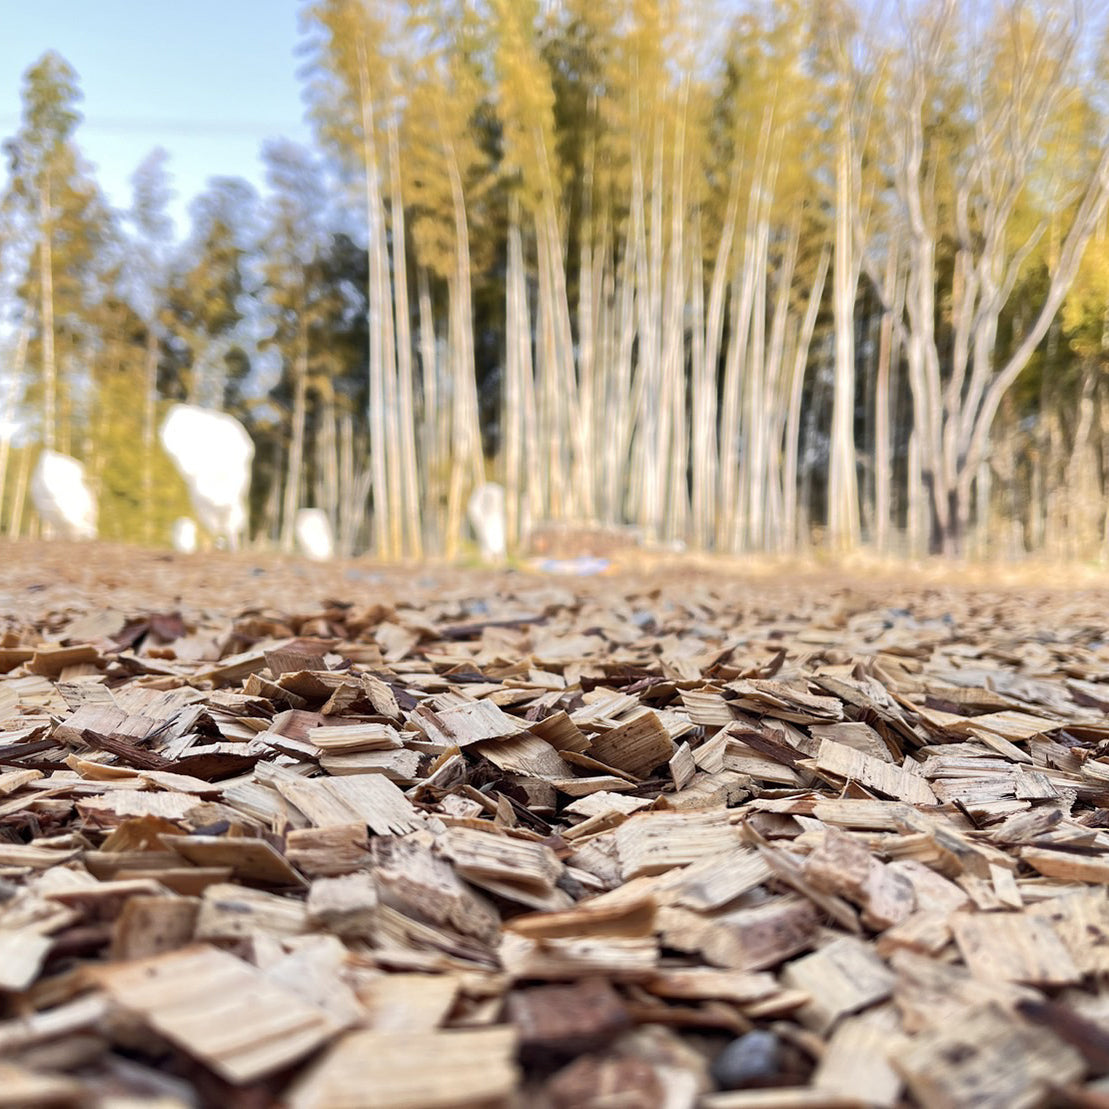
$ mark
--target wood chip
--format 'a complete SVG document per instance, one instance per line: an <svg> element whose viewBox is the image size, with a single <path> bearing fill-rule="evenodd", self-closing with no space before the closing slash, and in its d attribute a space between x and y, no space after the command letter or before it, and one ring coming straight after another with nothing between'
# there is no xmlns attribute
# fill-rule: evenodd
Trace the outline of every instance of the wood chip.
<svg viewBox="0 0 1109 1109"><path fill-rule="evenodd" d="M517 1039L513 1028L495 1027L483 1029L434 1032L401 1032L355 1031L342 1038L295 1083L287 1098L290 1109L333 1109L338 1106L368 1105L376 1109L462 1109L486 1106L506 1097L516 1084L517 1070L513 1060Z"/></svg>
<svg viewBox="0 0 1109 1109"><path fill-rule="evenodd" d="M104 970L101 979L112 1000L145 1019L150 1026L232 1083L247 1083L290 1065L330 1039L338 1029L333 1019L289 990L278 986L256 969L224 951L202 945L147 960L140 960Z"/></svg>

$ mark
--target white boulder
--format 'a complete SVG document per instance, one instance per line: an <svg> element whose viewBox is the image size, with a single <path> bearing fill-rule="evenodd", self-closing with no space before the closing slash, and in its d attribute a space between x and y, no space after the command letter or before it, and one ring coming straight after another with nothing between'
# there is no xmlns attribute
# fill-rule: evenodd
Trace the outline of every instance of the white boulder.
<svg viewBox="0 0 1109 1109"><path fill-rule="evenodd" d="M177 517L172 526L171 534L173 549L180 553L195 553L198 548L198 532L196 523L191 517Z"/></svg>
<svg viewBox="0 0 1109 1109"><path fill-rule="evenodd" d="M470 524L478 540L483 561L490 563L502 562L506 555L505 491L500 484L488 482L477 487L469 499L467 513Z"/></svg>
<svg viewBox="0 0 1109 1109"><path fill-rule="evenodd" d="M235 550L244 539L247 525L247 496L249 491L254 445L242 424L229 414L185 404L177 404L172 407L160 430L161 442L185 481L199 522L221 544Z"/></svg>
<svg viewBox="0 0 1109 1109"><path fill-rule="evenodd" d="M82 464L73 458L51 450L42 450L29 485L33 503L42 521L60 536L69 539L95 539L97 535L97 504L95 496L87 482Z"/></svg>
<svg viewBox="0 0 1109 1109"><path fill-rule="evenodd" d="M298 549L305 557L318 561L327 561L334 557L334 538L330 522L326 513L319 508L304 508L297 512L295 523L295 533Z"/></svg>

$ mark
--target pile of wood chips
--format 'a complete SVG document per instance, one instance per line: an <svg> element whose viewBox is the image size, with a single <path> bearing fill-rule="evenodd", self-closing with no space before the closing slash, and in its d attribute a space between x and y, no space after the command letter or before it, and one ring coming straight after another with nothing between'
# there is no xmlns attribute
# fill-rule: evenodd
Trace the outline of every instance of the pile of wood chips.
<svg viewBox="0 0 1109 1109"><path fill-rule="evenodd" d="M312 567L219 557L172 559L100 547L18 547L3 552L0 607L0 1105L385 1107L498 1106L581 1108L1109 1105L1109 622L1109 591L980 588L680 573L565 580L530 575Z"/></svg>

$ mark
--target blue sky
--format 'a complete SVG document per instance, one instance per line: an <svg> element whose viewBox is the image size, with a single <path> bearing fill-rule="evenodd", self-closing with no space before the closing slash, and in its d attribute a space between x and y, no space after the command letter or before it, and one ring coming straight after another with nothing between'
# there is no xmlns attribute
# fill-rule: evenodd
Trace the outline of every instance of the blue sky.
<svg viewBox="0 0 1109 1109"><path fill-rule="evenodd" d="M121 208L130 205L129 176L153 146L168 149L176 194L172 209L179 237L187 233L186 206L211 176L242 176L261 188L264 176L258 154L263 140L279 136L309 142L294 49L298 40L298 0L0 0L0 138L12 134L19 124L21 75L49 48L58 51L77 71L84 96L78 141L112 203Z"/></svg>

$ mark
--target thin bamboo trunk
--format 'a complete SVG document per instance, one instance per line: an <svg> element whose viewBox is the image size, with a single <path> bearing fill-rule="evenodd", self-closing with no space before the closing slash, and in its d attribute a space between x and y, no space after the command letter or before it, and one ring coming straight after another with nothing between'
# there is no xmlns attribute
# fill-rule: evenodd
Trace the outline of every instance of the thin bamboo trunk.
<svg viewBox="0 0 1109 1109"><path fill-rule="evenodd" d="M4 505L7 483L7 475L12 439L13 421L19 389L23 382L30 332L29 324L24 322L20 328L15 354L6 389L2 415L4 432L0 442L0 511Z"/></svg>
<svg viewBox="0 0 1109 1109"><path fill-rule="evenodd" d="M51 182L48 174L40 195L39 261L40 271L43 378L43 423L42 442L45 449L54 449L56 440L57 374L55 355L55 337L52 251L53 219L51 209Z"/></svg>
<svg viewBox="0 0 1109 1109"><path fill-rule="evenodd" d="M833 285L833 307L835 342L834 381L827 511L828 541L832 549L839 551L853 549L859 542L859 512L855 455L854 423L855 405L855 346L854 342L856 275L853 234L852 207L856 203L847 123L843 121L836 153L835 250Z"/></svg>
<svg viewBox="0 0 1109 1109"><path fill-rule="evenodd" d="M439 372L437 345L428 274L426 268L422 266L417 269L418 317L422 396L421 446L423 455L422 490L423 503L431 514L431 520L436 539L441 543L443 536L443 525L439 495L443 474L443 449L444 437L441 431L444 418L450 414L441 410L439 394Z"/></svg>
<svg viewBox="0 0 1109 1109"><path fill-rule="evenodd" d="M374 550L380 560L389 556L389 530L390 515L385 410L383 327L385 313L392 308L385 303L384 287L385 277L382 262L384 228L378 223L381 208L379 171L377 159L373 103L365 44L360 36L356 44L358 59L359 95L361 114L367 232L368 270L369 407L368 415L372 480Z"/></svg>
<svg viewBox="0 0 1109 1109"><path fill-rule="evenodd" d="M33 451L30 447L24 447L21 453L18 470L11 516L9 520L8 535L12 538L18 538L21 533L27 487L29 478L31 459Z"/></svg>
<svg viewBox="0 0 1109 1109"><path fill-rule="evenodd" d="M280 524L280 547L286 552L291 552L295 544L295 531L296 517L300 504L301 481L303 466L307 400L308 356L308 335L303 304L297 316L296 351L294 357L294 392L291 430Z"/></svg>
<svg viewBox="0 0 1109 1109"><path fill-rule="evenodd" d="M154 483L155 431L157 400L158 338L156 321L153 315L147 322L147 331L145 349L144 379L142 492L143 516L143 535L146 543L154 542Z"/></svg>
<svg viewBox="0 0 1109 1109"><path fill-rule="evenodd" d="M401 496L408 554L417 559L423 557L423 537L421 502L416 445L411 334L405 216L401 186L399 146L395 121L391 120L388 133L390 174L390 210L393 232L394 300L398 383L398 417L400 428L400 467L402 475Z"/></svg>
<svg viewBox="0 0 1109 1109"><path fill-rule="evenodd" d="M880 326L875 396L875 547L880 555L888 555L890 551L890 531L892 523L892 443L891 420L891 378L895 356L893 323L895 314L899 315L903 307L904 290L896 243L891 241L888 251L883 293L884 308Z"/></svg>
<svg viewBox="0 0 1109 1109"><path fill-rule="evenodd" d="M830 247L825 244L820 255L798 341L793 364L786 426L783 471L783 519L787 529L787 551L796 550L798 535L797 493L801 414L805 372L812 338L823 294L830 258Z"/></svg>
<svg viewBox="0 0 1109 1109"><path fill-rule="evenodd" d="M526 309L522 302L521 289L523 264L518 199L514 196L510 199L507 267L505 284L506 308L504 412L503 419L504 453L504 478L506 493L506 539L510 548L515 548L521 540L523 428L523 392L521 348L523 315Z"/></svg>
<svg viewBox="0 0 1109 1109"><path fill-rule="evenodd" d="M404 518L402 504L402 476L401 440L394 323L394 286L392 278L387 237L384 232L385 224L384 204L380 203L378 215L378 225L382 230L379 246L383 299L381 319L382 333L381 337L383 376L384 420L386 431L386 477L390 509L388 524L388 547L390 559L396 561L403 555Z"/></svg>

